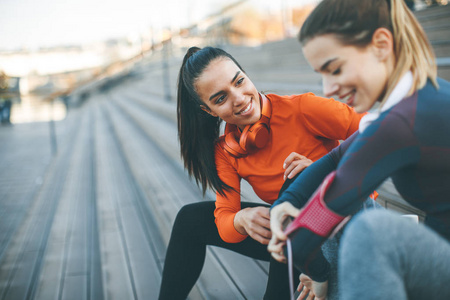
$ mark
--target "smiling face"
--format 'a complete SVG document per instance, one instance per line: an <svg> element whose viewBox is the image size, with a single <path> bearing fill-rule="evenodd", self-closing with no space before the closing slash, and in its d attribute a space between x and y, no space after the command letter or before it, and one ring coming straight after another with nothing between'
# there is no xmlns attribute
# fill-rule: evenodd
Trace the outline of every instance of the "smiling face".
<svg viewBox="0 0 450 300"><path fill-rule="evenodd" d="M259 94L256 88L247 76L234 62L227 58L219 58L212 61L195 82L195 88L204 105L202 109L214 116L219 117L227 123L234 124L242 129L247 125L256 123L261 118L261 111Z"/></svg>
<svg viewBox="0 0 450 300"><path fill-rule="evenodd" d="M327 34L318 36L311 39L303 48L304 55L314 70L322 75L323 82L323 92L326 97L330 97L335 96L354 108L359 113L368 111L374 104L382 98L385 92L388 76L393 68L393 56L392 49L389 49L390 45L386 43L389 33L382 31L381 41L376 39L376 32L374 35L374 41L365 47L345 46L337 40L333 34Z"/></svg>

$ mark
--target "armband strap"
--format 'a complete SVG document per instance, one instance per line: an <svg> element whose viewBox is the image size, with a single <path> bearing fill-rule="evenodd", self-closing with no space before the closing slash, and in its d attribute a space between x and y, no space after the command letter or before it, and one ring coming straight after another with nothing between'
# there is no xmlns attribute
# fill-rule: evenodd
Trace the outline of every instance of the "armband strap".
<svg viewBox="0 0 450 300"><path fill-rule="evenodd" d="M326 205L323 199L325 193L333 181L336 173L336 171L332 171L325 179L321 185L310 199L297 217L289 225L284 232L289 236L300 228L305 228L322 237L329 237L335 228L340 229L349 219L348 217L337 214L329 209Z"/></svg>

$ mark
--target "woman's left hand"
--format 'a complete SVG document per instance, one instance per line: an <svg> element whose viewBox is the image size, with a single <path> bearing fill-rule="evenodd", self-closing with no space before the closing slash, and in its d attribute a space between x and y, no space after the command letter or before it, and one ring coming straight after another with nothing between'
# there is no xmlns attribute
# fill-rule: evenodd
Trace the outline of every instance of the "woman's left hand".
<svg viewBox="0 0 450 300"><path fill-rule="evenodd" d="M285 202L278 205L271 209L270 214L270 224L272 235L271 239L268 246L268 250L271 254L274 259L280 262L287 262L283 252L283 248L285 244L287 237L284 231L283 225L289 217L296 218L300 213L302 211L296 208L289 202Z"/></svg>
<svg viewBox="0 0 450 300"><path fill-rule="evenodd" d="M300 294L297 300L325 300L327 295L328 289L328 281L322 282L318 282L314 281L308 276L302 273L300 276L300 281L299 285L297 289L300 293ZM309 296L306 298L307 294Z"/></svg>
<svg viewBox="0 0 450 300"><path fill-rule="evenodd" d="M296 175L302 171L307 167L313 163L313 161L304 156L299 154L295 152L292 152L285 160L283 166L285 170L284 176L284 180L293 178Z"/></svg>

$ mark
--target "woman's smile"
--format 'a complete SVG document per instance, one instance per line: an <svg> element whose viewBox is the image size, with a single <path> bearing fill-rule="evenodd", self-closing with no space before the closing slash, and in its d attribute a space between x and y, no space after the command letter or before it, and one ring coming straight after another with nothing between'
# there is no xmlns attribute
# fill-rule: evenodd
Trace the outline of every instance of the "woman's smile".
<svg viewBox="0 0 450 300"><path fill-rule="evenodd" d="M344 95L339 97L339 99L347 104L347 105L352 106L353 106L355 98L356 91L354 90L353 90L348 93Z"/></svg>
<svg viewBox="0 0 450 300"><path fill-rule="evenodd" d="M236 114L236 115L240 115L243 116L251 114L253 111L253 100L251 100L244 108L237 113Z"/></svg>

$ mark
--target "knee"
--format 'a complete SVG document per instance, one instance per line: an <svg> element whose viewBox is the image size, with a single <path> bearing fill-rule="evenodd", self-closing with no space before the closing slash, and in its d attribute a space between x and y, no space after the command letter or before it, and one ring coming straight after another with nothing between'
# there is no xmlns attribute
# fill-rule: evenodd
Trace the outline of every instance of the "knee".
<svg viewBox="0 0 450 300"><path fill-rule="evenodd" d="M174 223L173 230L181 231L186 232L194 232L203 226L205 226L209 219L212 219L212 222L214 222L214 218L213 213L215 205L213 201L212 203L206 202L199 202L185 205L178 212Z"/></svg>
<svg viewBox="0 0 450 300"><path fill-rule="evenodd" d="M342 259L357 260L363 256L367 259L371 256L376 256L380 255L380 252L386 252L394 250L392 246L399 237L395 229L397 216L396 214L383 210L368 210L356 215L351 221L345 229L340 242L339 255Z"/></svg>
<svg viewBox="0 0 450 300"><path fill-rule="evenodd" d="M375 210L369 210L356 215L353 218L346 227L342 236L341 241L341 248L344 248L350 245L358 244L362 241L366 241L362 244L366 244L376 238L376 232L385 231L381 228L386 225L382 220L384 217L384 210L383 212Z"/></svg>

